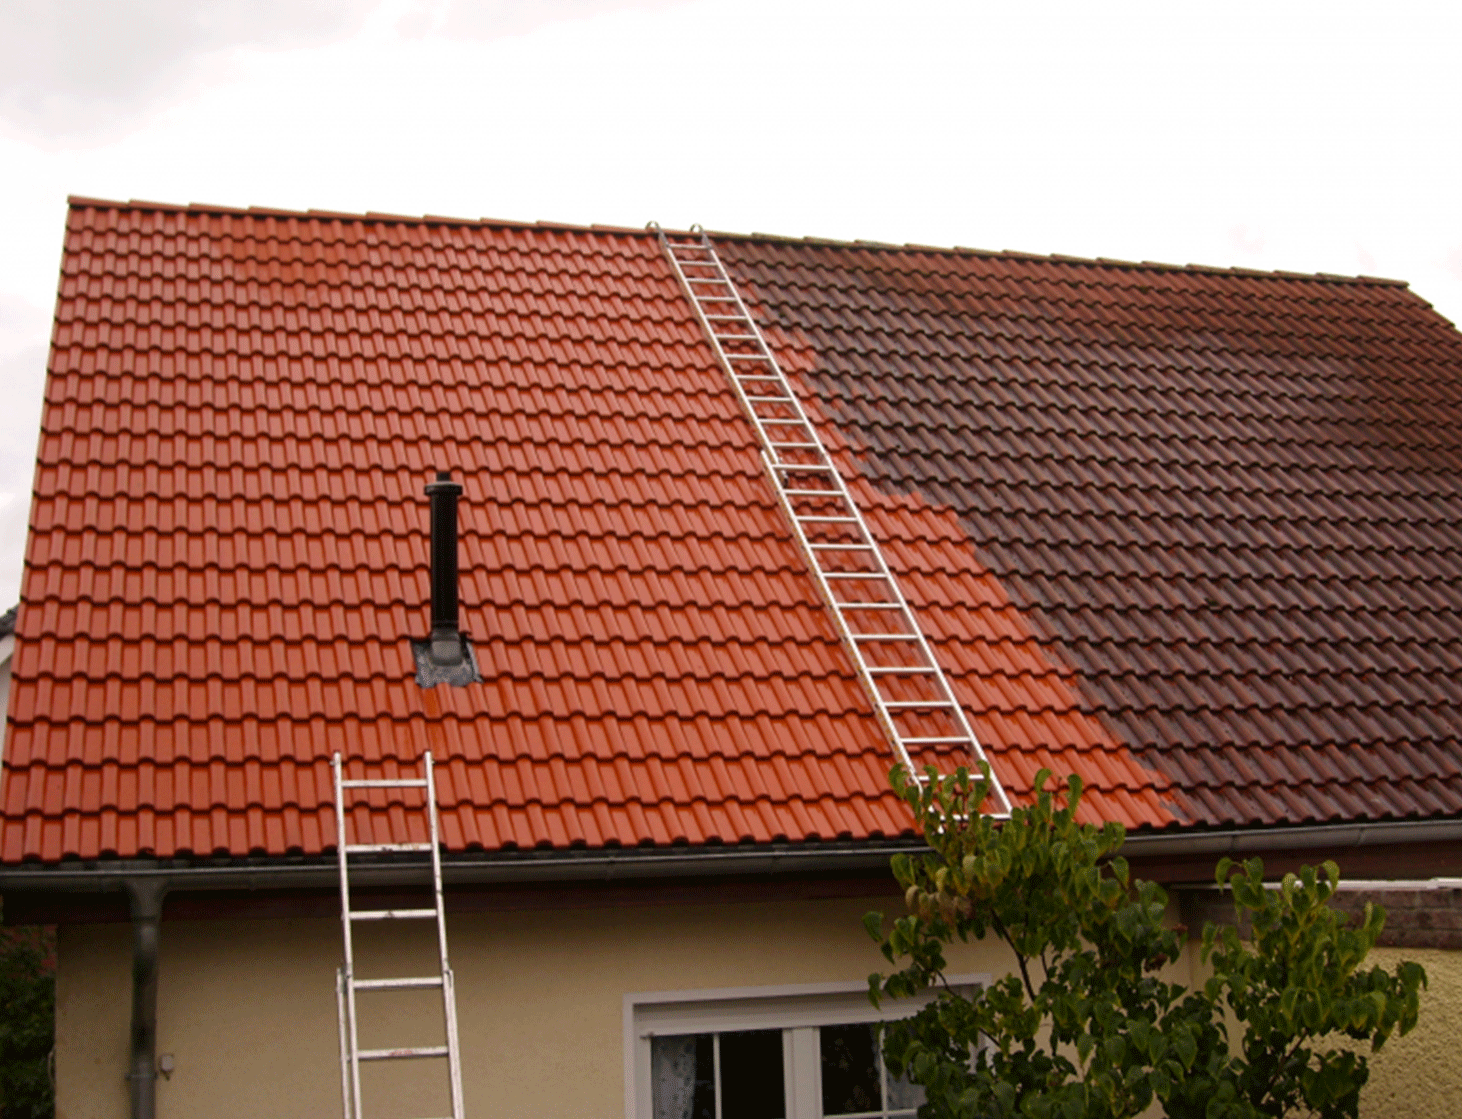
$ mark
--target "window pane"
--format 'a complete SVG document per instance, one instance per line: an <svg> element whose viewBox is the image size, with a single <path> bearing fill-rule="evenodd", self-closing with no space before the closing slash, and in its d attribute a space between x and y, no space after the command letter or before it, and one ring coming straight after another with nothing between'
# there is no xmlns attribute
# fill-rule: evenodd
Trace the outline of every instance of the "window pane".
<svg viewBox="0 0 1462 1119"><path fill-rule="evenodd" d="M654 1119L715 1119L714 1092L714 1055L712 1034L662 1037L651 1038L652 1096Z"/></svg>
<svg viewBox="0 0 1462 1119"><path fill-rule="evenodd" d="M820 1028L823 1115L829 1116L882 1111L879 1064L875 1050L873 1026L866 1024Z"/></svg>
<svg viewBox="0 0 1462 1119"><path fill-rule="evenodd" d="M773 1030L720 1033L720 1062L722 1102L721 1119L784 1119L785 1109L782 1030Z"/></svg>
<svg viewBox="0 0 1462 1119"><path fill-rule="evenodd" d="M890 1071L887 1078L888 1100L888 1108L890 1112L916 1109L926 1101L925 1089L920 1085L913 1084L904 1078L895 1078Z"/></svg>

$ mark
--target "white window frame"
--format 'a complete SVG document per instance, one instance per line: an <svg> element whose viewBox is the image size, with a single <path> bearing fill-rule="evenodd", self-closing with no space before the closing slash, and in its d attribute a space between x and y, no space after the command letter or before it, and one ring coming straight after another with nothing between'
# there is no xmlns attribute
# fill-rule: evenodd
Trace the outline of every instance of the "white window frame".
<svg viewBox="0 0 1462 1119"><path fill-rule="evenodd" d="M898 1020L910 1017L932 1001L938 992L930 990L910 999L885 999L877 1009L867 999L867 982L842 982L631 993L623 999L625 1119L653 1119L651 1092L651 1040L654 1036L714 1033L777 1028L784 1031L783 1061L790 1119L821 1119L821 1060L818 1027ZM989 985L989 974L949 975L948 984L957 989Z"/></svg>

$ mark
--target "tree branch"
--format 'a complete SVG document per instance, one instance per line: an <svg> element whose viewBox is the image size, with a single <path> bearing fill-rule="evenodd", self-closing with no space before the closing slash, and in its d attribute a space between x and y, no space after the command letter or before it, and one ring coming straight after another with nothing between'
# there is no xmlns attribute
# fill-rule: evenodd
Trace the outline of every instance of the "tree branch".
<svg viewBox="0 0 1462 1119"><path fill-rule="evenodd" d="M1036 999L1036 992L1029 974L1026 957L1016 950L1009 934L999 917L992 914L991 919L992 925L998 936L1010 946L1015 955L1026 990L1033 1003Z"/></svg>

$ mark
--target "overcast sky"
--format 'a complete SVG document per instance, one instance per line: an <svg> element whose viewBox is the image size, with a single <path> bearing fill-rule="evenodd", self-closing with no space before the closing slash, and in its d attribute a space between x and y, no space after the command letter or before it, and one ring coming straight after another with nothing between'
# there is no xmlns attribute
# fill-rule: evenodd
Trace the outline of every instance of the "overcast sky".
<svg viewBox="0 0 1462 1119"><path fill-rule="evenodd" d="M1462 9L1457 3L1124 2L753 0L0 0L0 608L17 599L46 354L67 195L642 225L647 220L715 228L1403 278L1454 322L1462 318Z"/></svg>

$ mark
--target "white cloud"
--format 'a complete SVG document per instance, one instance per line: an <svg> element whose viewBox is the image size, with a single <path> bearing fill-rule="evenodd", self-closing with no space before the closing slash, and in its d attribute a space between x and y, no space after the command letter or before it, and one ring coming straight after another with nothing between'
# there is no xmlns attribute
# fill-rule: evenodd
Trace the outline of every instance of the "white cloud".
<svg viewBox="0 0 1462 1119"><path fill-rule="evenodd" d="M982 0L523 0L274 0L0 0L0 113L33 139L0 138L0 293L0 352L28 351L0 385L28 445L0 469L0 492L28 495L42 366L68 192L110 197L616 223L705 223L708 227L1284 269L1368 273L1404 278L1453 319L1462 314L1462 149L1445 138L1462 134L1462 70L1451 56L1462 32L1462 5L1299 0L1185 6L1165 0L1033 0L1020 4ZM0 546L17 557L28 498L0 509Z"/></svg>
<svg viewBox="0 0 1462 1119"><path fill-rule="evenodd" d="M0 399L6 403L0 410L0 605L0 612L18 600L39 428L46 346L33 343L0 358ZM4 297L0 302L0 323L8 322L17 301Z"/></svg>
<svg viewBox="0 0 1462 1119"><path fill-rule="evenodd" d="M24 348L34 345L47 331L50 316L47 311L37 304L17 294L0 292L0 358L7 358Z"/></svg>
<svg viewBox="0 0 1462 1119"><path fill-rule="evenodd" d="M208 70L227 67L223 52L238 46L285 49L321 44L357 31L380 0L52 0L7 0L0 8L0 118L30 140L44 144L97 140L145 118L148 111L211 77Z"/></svg>
<svg viewBox="0 0 1462 1119"><path fill-rule="evenodd" d="M236 51L284 51L316 47L351 37L373 22L395 35L487 40L526 33L545 25L626 10L664 8L685 0L6 0L0 7L0 122L13 134L44 147L96 145L145 124L157 111L219 83L241 78Z"/></svg>

